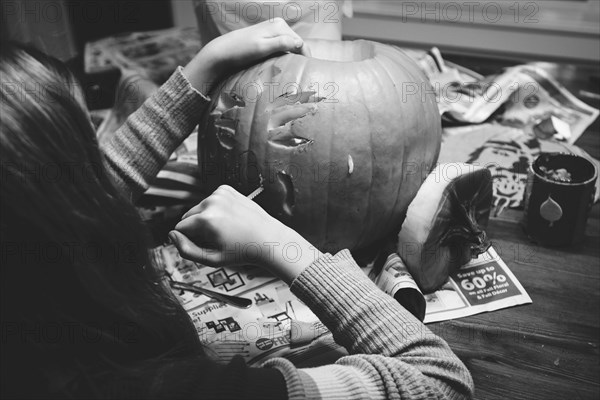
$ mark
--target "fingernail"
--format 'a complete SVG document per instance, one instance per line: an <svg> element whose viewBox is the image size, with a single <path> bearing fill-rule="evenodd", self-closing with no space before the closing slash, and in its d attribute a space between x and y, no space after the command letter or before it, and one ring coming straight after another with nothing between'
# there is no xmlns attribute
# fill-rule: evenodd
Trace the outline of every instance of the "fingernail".
<svg viewBox="0 0 600 400"><path fill-rule="evenodd" d="M294 43L296 48L301 48L303 45L303 41L299 39L295 39Z"/></svg>
<svg viewBox="0 0 600 400"><path fill-rule="evenodd" d="M174 232L172 230L168 235L168 243L171 244L175 244L176 242L176 236Z"/></svg>

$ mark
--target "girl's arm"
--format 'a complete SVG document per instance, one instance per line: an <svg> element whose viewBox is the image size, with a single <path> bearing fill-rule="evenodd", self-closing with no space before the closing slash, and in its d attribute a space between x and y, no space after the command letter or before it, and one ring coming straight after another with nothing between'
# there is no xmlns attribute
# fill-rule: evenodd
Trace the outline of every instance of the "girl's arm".
<svg viewBox="0 0 600 400"><path fill-rule="evenodd" d="M276 368L284 374L289 398L400 399L451 399L468 398L472 395L473 384L469 371L451 350L445 341L434 334L394 299L381 291L366 277L346 249L334 256L321 253L297 233L270 216L258 205L229 187L223 186L185 214L182 220L169 235L179 250L183 257L214 266L241 265L258 262L290 284L292 292L309 307L332 332L336 342L344 346L350 354L333 364L311 369L297 369L287 360L278 358L267 361L263 366ZM281 253L281 249L291 242L300 253L292 262ZM250 260L242 250L251 242L253 249L264 248L258 257L254 250Z"/></svg>
<svg viewBox="0 0 600 400"><path fill-rule="evenodd" d="M126 122L102 147L105 166L111 175L116 186L131 202L135 202L148 187L151 182L168 160L172 153L194 129L200 118L208 109L210 102L208 98L193 88L183 73L183 69L179 67L175 72L137 111L130 115Z"/></svg>
<svg viewBox="0 0 600 400"><path fill-rule="evenodd" d="M208 43L185 68L179 67L166 83L140 107L102 148L105 158L105 165L112 176L118 188L133 202L148 188L150 182L157 174L167 161L170 155L193 130L209 107L210 101L203 93L209 93L216 83L232 73L274 53L283 51L306 52L302 39L280 18L226 34Z"/></svg>
<svg viewBox="0 0 600 400"><path fill-rule="evenodd" d="M324 398L365 399L463 399L472 397L473 385L470 373L444 340L434 334L394 299L380 291L356 264L348 251L344 250L335 256L325 255L305 269L292 283L291 291L309 307L331 331L336 342L346 348L351 355L339 359L335 364L315 368L297 369L287 360L279 358L266 361L263 366L276 368L284 374L290 398L304 398L317 399Z"/></svg>

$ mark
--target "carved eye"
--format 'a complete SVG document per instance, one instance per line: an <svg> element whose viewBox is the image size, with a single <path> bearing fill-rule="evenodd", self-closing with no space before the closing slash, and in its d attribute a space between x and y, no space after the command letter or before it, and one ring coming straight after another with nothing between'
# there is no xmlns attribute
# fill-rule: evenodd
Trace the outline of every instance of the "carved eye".
<svg viewBox="0 0 600 400"><path fill-rule="evenodd" d="M226 109L230 109L236 107L245 107L245 103L242 98L237 95L237 94L233 92L227 93L224 92L219 96L218 101L216 108L220 110Z"/></svg>
<svg viewBox="0 0 600 400"><path fill-rule="evenodd" d="M286 105L278 107L272 110L268 127L270 131L278 127L280 127L303 117L310 113L316 113L316 104L308 104L302 104Z"/></svg>
<svg viewBox="0 0 600 400"><path fill-rule="evenodd" d="M313 141L308 139L300 137L291 137L288 139L276 140L276 142L282 144L290 146L297 146L305 144L308 144Z"/></svg>
<svg viewBox="0 0 600 400"><path fill-rule="evenodd" d="M266 111L271 111L280 107L288 106L293 105L311 103L317 103L325 99L324 97L315 97L316 91L301 91L299 92L288 92L281 95L276 98L272 103L268 105Z"/></svg>
<svg viewBox="0 0 600 400"><path fill-rule="evenodd" d="M266 110L271 113L268 125L269 143L275 146L290 148L304 148L314 142L314 140L292 134L292 127L295 121L307 115L316 113L317 109L315 102L323 100L314 96L316 92L312 91L303 91L296 93L285 93L277 98Z"/></svg>
<svg viewBox="0 0 600 400"><path fill-rule="evenodd" d="M288 128L288 130L283 130L278 134L269 139L269 143L277 146L281 146L291 148L295 148L301 146L305 146L313 143L315 141L303 137L297 136L292 135Z"/></svg>

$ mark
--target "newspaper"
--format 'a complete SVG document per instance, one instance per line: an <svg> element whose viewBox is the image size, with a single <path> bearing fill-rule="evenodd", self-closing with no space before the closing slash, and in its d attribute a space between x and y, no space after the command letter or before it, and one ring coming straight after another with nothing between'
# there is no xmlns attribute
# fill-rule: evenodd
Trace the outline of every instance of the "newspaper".
<svg viewBox="0 0 600 400"><path fill-rule="evenodd" d="M559 140L563 140L573 144L594 121L598 117L599 111L579 100L554 79L538 64L534 63L516 67L507 73L514 75L513 81L522 82L518 90L509 98L501 118L502 122L521 127L532 127L537 136L543 138L552 137Z"/></svg>
<svg viewBox="0 0 600 400"><path fill-rule="evenodd" d="M428 78L434 89L440 113L446 121L473 124L479 124L495 116L499 122L535 133L539 138L560 140L573 144L599 115L599 111L575 97L546 71L544 63L532 63L506 68L501 73L484 77L470 70L443 60L441 53L434 47L429 52L407 49L403 49L410 57L414 59Z"/></svg>
<svg viewBox="0 0 600 400"><path fill-rule="evenodd" d="M123 70L132 70L158 84L164 83L179 65L186 65L199 51L201 47L200 36L197 28L192 27L176 28L143 32L133 32L109 37L95 41L86 43L84 55L85 72L89 74L116 68Z"/></svg>
<svg viewBox="0 0 600 400"><path fill-rule="evenodd" d="M533 303L531 299L523 287L494 249L490 247L487 251L452 274L446 283L437 291L431 294L425 295L427 305L424 323L430 323L453 319L501 309L523 304Z"/></svg>
<svg viewBox="0 0 600 400"><path fill-rule="evenodd" d="M170 244L154 248L155 258L175 280L199 285L208 289L251 299L253 304L249 309L240 309L198 294L175 291L181 303L191 317L201 341L210 357L220 362L228 362L236 355L241 355L249 365L255 365L271 357L282 356L293 359L298 364L313 362L317 358L321 361L334 360L346 351L335 343L327 329L307 306L291 293L288 285L258 267L228 268L210 268L181 258L176 248ZM425 296L427 307L424 323L429 323L458 318L532 302L530 297L493 248L486 252L467 264L454 274L440 290ZM369 269L365 267L364 272L368 275Z"/></svg>
<svg viewBox="0 0 600 400"><path fill-rule="evenodd" d="M175 293L193 321L201 341L212 358L220 362L228 362L236 355L241 355L250 366L275 356L295 356L299 362L313 357L315 353L339 353L342 349L331 340L319 337L329 332L311 310L293 295L286 284L263 269L255 267L231 268L211 268L181 258L176 248L171 245L165 245L154 249L155 258L166 270L174 280L194 284L211 290L248 298L253 300L251 308L241 309L214 300L206 296L183 291Z"/></svg>

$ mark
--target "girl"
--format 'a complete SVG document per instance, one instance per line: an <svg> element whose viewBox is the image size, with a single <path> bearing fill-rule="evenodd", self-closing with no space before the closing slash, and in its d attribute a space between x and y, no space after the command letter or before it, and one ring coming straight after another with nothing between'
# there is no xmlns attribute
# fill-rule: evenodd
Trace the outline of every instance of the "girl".
<svg viewBox="0 0 600 400"><path fill-rule="evenodd" d="M184 68L180 68L127 122L101 151L73 77L60 63L37 52L3 44L1 51L1 195L0 200L2 245L1 286L2 328L1 397L146 398L464 398L472 395L471 375L449 347L391 298L377 289L361 272L347 250L334 255L318 253L302 237L265 213L259 206L228 187L222 187L187 213L170 236L185 257L214 265L245 263L243 255L231 253L237 243L295 242L303 250L299 261L291 263L279 256L265 256L258 262L290 284L293 292L315 312L350 354L334 364L311 369L297 369L286 359L270 359L260 368L249 368L239 357L227 365L217 365L206 358L192 323L161 274L148 259L147 237L133 204L174 150L191 131L210 102L201 92L231 72L278 51L304 51L302 39L279 19L231 32L212 41Z"/></svg>

